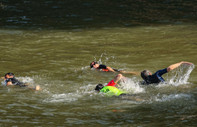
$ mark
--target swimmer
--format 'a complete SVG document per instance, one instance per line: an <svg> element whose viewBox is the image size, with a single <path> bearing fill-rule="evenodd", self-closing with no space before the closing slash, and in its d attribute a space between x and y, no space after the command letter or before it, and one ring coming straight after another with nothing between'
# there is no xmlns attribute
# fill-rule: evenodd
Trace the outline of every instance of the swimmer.
<svg viewBox="0 0 197 127"><path fill-rule="evenodd" d="M124 95L127 93L117 88L120 86L117 84L122 78L124 81L125 77L121 74L119 74L105 86L101 84L98 84L95 89L96 91L100 92L107 93L107 95L112 96L117 96Z"/></svg>
<svg viewBox="0 0 197 127"><path fill-rule="evenodd" d="M90 63L90 68L94 68L100 70L100 71L109 72L116 72L126 74L139 75L139 73L137 72L129 72L121 70L111 68L111 67L101 64L99 64L95 61L94 61Z"/></svg>
<svg viewBox="0 0 197 127"><path fill-rule="evenodd" d="M112 96L121 97L122 99L126 99L138 101L143 101L143 99L141 99L138 95L134 94L130 94L118 88L121 87L118 84L118 83L121 79L123 82L128 79L121 74L119 74L105 86L101 84L98 84L95 88L96 91L99 92L105 93L106 95L111 97Z"/></svg>
<svg viewBox="0 0 197 127"><path fill-rule="evenodd" d="M6 73L4 77L4 81L6 86L16 85L22 87L26 87L29 85L26 83L21 82L17 79L16 79L14 74L12 73ZM38 84L35 88L27 87L29 88L35 90L40 90L40 86Z"/></svg>
<svg viewBox="0 0 197 127"><path fill-rule="evenodd" d="M145 70L141 72L141 76L144 81L141 83L145 85L153 84L157 84L161 82L162 82L166 81L162 78L162 75L168 72L173 70L183 64L193 65L193 63L183 61L178 63L173 64L168 67L164 69L156 71L153 75L149 70Z"/></svg>

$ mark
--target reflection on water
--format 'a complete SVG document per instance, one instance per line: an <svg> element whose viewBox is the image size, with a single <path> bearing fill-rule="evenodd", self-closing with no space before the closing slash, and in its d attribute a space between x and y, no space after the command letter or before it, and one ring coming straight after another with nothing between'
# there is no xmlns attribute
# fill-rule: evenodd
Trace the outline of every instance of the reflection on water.
<svg viewBox="0 0 197 127"><path fill-rule="evenodd" d="M94 91L95 86L99 83L105 84L113 78L116 74L96 71L89 68L90 61L96 60L102 63L115 68L131 71L140 71L146 69L153 71L164 68L172 64L183 60L193 62L195 66L197 61L196 48L197 36L196 25L173 25L138 27L128 28L111 28L71 30L20 30L0 29L0 54L1 64L0 68L1 76L8 72L13 72L21 81L28 82L33 86L40 85L42 89L41 91L32 91L24 88L0 86L0 126L152 126L188 126L186 125L196 126L196 88L197 84L196 77L197 73L194 67L183 66L164 76L168 84L161 84L157 86L139 86L140 76L124 75L130 79L125 85L123 82L123 89L127 90L130 95L123 97L107 97Z"/></svg>
<svg viewBox="0 0 197 127"><path fill-rule="evenodd" d="M163 24L170 23L181 24L184 22L196 22L197 15L196 14L196 6L194 0L183 0L179 1L175 0L160 0L154 1L140 0L109 1L101 0L97 1L91 0L63 0L59 1L53 0L48 0L32 1L26 0L22 1L4 0L0 3L1 18L0 19L0 26L4 27L13 28L37 28L70 29L84 28L115 27L128 27L155 23Z"/></svg>

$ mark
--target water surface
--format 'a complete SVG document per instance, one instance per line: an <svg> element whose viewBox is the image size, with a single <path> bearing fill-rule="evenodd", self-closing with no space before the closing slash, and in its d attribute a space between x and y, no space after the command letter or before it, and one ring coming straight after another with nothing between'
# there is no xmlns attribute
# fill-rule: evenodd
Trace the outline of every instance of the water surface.
<svg viewBox="0 0 197 127"><path fill-rule="evenodd" d="M159 69L163 69L171 64L181 61L190 61L196 64L197 56L196 52L197 44L197 29L196 25L189 24L173 25L155 25L134 27L130 28L122 27L114 27L116 28L105 27L98 29L47 30L24 30L0 29L0 54L1 64L0 71L2 77L6 72L11 72L15 73L16 77L22 81L29 82L31 86L40 85L42 89L41 91L34 91L23 88L0 86L0 125L3 126L137 126L192 126L196 126L196 117L197 119L196 108L197 81L196 79L197 73L194 67L183 66L163 76L168 84L161 84L157 86L139 86L140 76L125 75L129 80L122 87L131 95L135 94L137 96L117 97L107 97L94 91L95 86L99 83L107 84L117 73L105 73L89 69L90 62L94 60L115 68L131 71L140 71L144 69L148 69L154 72Z"/></svg>

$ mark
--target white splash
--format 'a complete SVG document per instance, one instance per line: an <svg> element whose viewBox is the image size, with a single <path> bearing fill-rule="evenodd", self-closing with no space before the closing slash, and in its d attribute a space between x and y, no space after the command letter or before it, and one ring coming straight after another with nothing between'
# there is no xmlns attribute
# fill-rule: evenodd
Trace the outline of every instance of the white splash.
<svg viewBox="0 0 197 127"><path fill-rule="evenodd" d="M111 60L111 64L112 62L113 64L112 60L116 59L115 58L114 56L108 56L107 53L102 53L98 59L98 61L96 57L94 57L94 61L97 61L99 65L100 64L107 64L105 63ZM101 61L106 61L104 63ZM106 60L101 60L104 59Z"/></svg>
<svg viewBox="0 0 197 127"><path fill-rule="evenodd" d="M131 78L133 79L127 78L123 80L122 79L120 85L121 83L121 87L124 91L125 90L130 93L141 93L145 91L144 88L141 88L138 81L137 82L136 77Z"/></svg>
<svg viewBox="0 0 197 127"><path fill-rule="evenodd" d="M29 77L17 77L18 80L22 82L27 83L33 84L34 82L33 78Z"/></svg>
<svg viewBox="0 0 197 127"><path fill-rule="evenodd" d="M169 80L169 84L177 86L181 84L187 84L188 83L188 79L189 79L191 73L195 67L193 64L190 66L184 65L180 67L178 71L175 71L175 73L171 79Z"/></svg>

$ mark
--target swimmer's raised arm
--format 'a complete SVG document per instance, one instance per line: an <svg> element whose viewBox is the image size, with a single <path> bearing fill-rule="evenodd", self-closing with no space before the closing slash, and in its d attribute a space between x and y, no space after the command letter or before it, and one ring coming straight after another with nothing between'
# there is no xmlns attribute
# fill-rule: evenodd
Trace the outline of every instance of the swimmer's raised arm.
<svg viewBox="0 0 197 127"><path fill-rule="evenodd" d="M194 64L189 62L183 61L181 61L181 62L170 65L167 69L168 72L175 69L176 68L183 64L193 65Z"/></svg>

